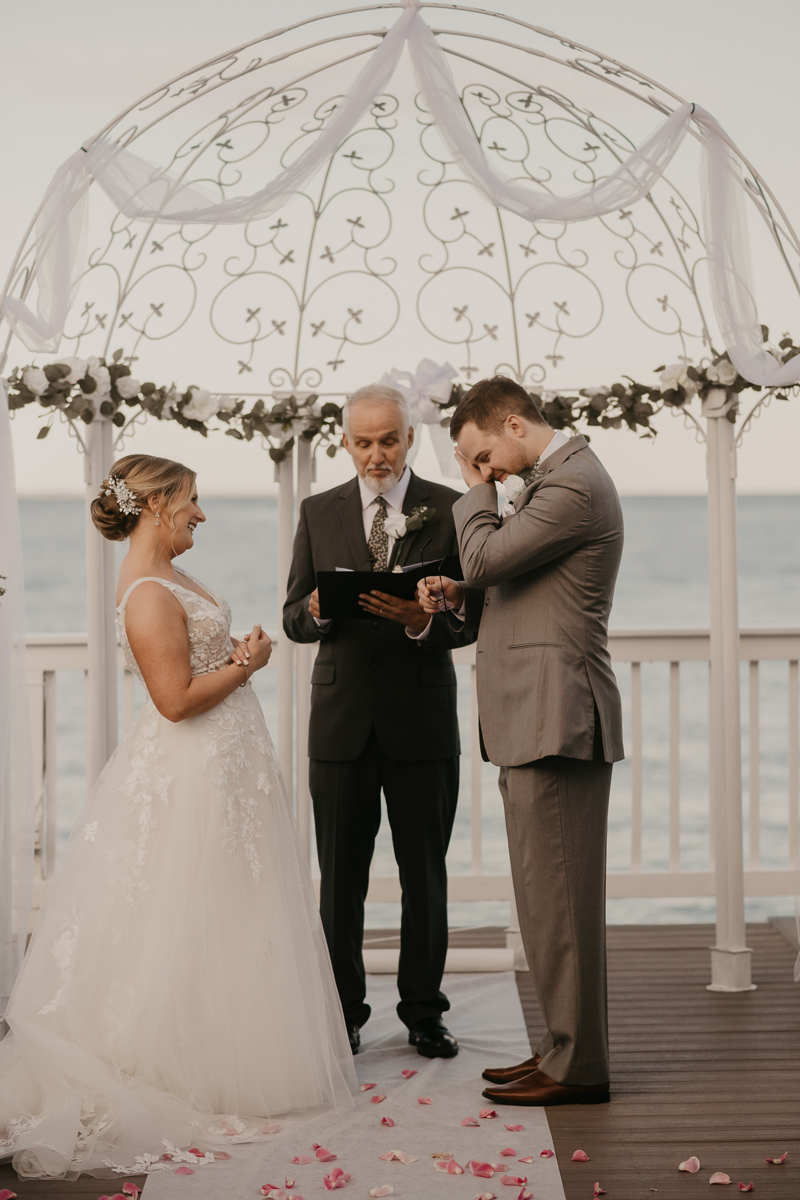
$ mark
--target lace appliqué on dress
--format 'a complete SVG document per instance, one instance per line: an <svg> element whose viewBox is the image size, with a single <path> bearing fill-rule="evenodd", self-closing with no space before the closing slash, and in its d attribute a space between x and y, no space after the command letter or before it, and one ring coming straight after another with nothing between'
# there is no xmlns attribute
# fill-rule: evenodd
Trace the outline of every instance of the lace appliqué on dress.
<svg viewBox="0 0 800 1200"><path fill-rule="evenodd" d="M269 795L271 785L263 772L254 780L247 750L252 749L267 755L272 750L262 721L257 720L261 710L253 706L249 685L244 689L238 689L208 713L208 731L203 740L205 769L214 761L218 763L220 804L224 817L222 828L223 841L235 857L240 848L257 883L264 871L256 848L261 822L258 816L259 802L256 793L260 790Z"/></svg>
<svg viewBox="0 0 800 1200"><path fill-rule="evenodd" d="M78 929L78 917L74 908L61 933L53 944L51 951L60 972L61 982L56 994L50 1002L38 1010L38 1015L42 1016L47 1015L57 1010L65 1001L72 974Z"/></svg>

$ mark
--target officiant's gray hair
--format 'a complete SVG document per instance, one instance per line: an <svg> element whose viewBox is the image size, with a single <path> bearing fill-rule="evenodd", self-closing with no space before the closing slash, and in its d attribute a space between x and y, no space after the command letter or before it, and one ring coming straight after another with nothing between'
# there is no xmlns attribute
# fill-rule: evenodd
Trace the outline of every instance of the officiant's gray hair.
<svg viewBox="0 0 800 1200"><path fill-rule="evenodd" d="M373 383L360 388L348 396L343 409L343 427L349 437L349 418L353 405L367 401L378 404L394 405L399 411L404 434L407 434L410 426L410 415L407 401L402 392L390 386L378 383Z"/></svg>

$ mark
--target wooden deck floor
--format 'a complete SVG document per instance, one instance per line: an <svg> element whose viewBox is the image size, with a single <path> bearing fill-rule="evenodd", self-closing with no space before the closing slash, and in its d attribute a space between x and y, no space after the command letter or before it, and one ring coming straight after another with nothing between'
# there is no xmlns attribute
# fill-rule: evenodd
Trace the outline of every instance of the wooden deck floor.
<svg viewBox="0 0 800 1200"><path fill-rule="evenodd" d="M590 1200L593 1182L599 1181L611 1200L685 1200L707 1195L711 1171L723 1170L733 1179L731 1193L738 1195L738 1181L752 1182L759 1200L800 1200L800 986L792 981L791 923L750 925L747 936L754 953L755 992L728 996L706 992L712 927L698 925L610 927L609 932L609 1008L612 1061L612 1104L594 1107L570 1106L548 1111L567 1200ZM53 1200L67 1196L92 1198L115 1191L112 1182L84 1178L72 1183L18 1182L8 1163L0 1167L0 1189L7 1187L24 1200ZM518 973L517 982L532 1043L540 1038L543 1024L529 973ZM501 929L453 930L453 946L504 945ZM397 944L395 933L374 930L364 936L372 947ZM677 1164L695 1153L703 1166L696 1176L678 1173ZM591 1157L588 1164L571 1163L572 1152L580 1147ZM765 1160L789 1150L783 1166L769 1166Z"/></svg>

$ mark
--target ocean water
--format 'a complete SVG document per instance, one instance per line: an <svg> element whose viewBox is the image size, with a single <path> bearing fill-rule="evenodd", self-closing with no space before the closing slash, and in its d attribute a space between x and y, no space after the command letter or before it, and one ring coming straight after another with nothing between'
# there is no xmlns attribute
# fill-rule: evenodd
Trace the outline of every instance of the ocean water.
<svg viewBox="0 0 800 1200"><path fill-rule="evenodd" d="M618 628L692 628L708 626L708 554L705 498L699 497L628 497L623 500L626 529L625 548L611 624ZM184 562L187 570L227 597L234 612L234 632L248 631L257 620L268 630L279 628L276 593L277 502L270 499L212 499L203 503L208 522L198 530L195 548ZM745 496L738 500L741 627L800 627L800 496ZM26 579L27 625L29 632L86 630L84 520L83 501L24 499L20 502ZM707 750L707 666L687 663L681 670L681 865L689 870L708 867ZM761 670L761 864L776 867L786 865L788 673L785 663L764 663ZM668 793L668 683L666 663L643 665L644 799L643 867L657 869L667 867ZM65 841L84 799L83 677L78 671L58 673L57 732L59 846ZM609 901L607 914L611 922L713 921L713 899ZM449 858L452 871L470 870L468 668L459 668L459 702L462 715L462 796ZM507 871L507 849L495 767L483 764L484 871ZM630 767L624 762L615 768L609 831L609 865L625 869L630 857ZM450 924L506 923L509 906L497 903L451 903ZM768 897L748 900L747 917L754 920L794 911L790 898ZM272 730L277 728L275 675L267 669L256 676L257 690ZM393 859L388 827L384 820L376 849L375 873L392 873ZM368 923L374 927L399 924L399 905L369 905ZM629 731L629 672L624 664L619 672L626 726Z"/></svg>

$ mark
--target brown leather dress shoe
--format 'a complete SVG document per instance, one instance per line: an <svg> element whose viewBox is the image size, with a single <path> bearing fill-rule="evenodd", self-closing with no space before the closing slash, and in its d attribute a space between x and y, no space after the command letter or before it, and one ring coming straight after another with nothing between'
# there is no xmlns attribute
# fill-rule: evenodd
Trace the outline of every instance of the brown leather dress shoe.
<svg viewBox="0 0 800 1200"><path fill-rule="evenodd" d="M541 1056L537 1054L518 1065L494 1069L487 1069L482 1072L482 1077L490 1082L497 1084L506 1084L523 1078L535 1070L541 1061Z"/></svg>
<svg viewBox="0 0 800 1200"><path fill-rule="evenodd" d="M556 1082L539 1070L535 1070L530 1074L511 1083L485 1089L482 1094L486 1098L495 1103L519 1106L549 1106L569 1104L594 1104L610 1102L609 1083L586 1086L563 1085Z"/></svg>

